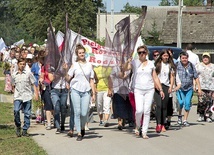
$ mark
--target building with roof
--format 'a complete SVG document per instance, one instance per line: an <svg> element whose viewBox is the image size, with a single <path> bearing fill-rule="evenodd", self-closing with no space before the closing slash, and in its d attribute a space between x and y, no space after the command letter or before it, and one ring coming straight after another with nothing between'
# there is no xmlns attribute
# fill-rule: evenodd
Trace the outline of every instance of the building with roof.
<svg viewBox="0 0 214 155"><path fill-rule="evenodd" d="M208 2L207 6L195 7L183 7L182 26L182 48L185 49L187 43L192 43L196 49L207 50L212 50L214 46L214 29L212 28L214 25L214 7ZM144 38L151 37L148 32L152 30L152 24L155 22L157 26L156 28L159 33L160 31L160 39L163 41L164 45L171 46L176 46L177 42L177 33L178 11L178 6L158 6L156 7L147 7L147 13L146 17L142 31L142 37ZM135 14L127 14L115 13L113 19L110 13L105 14L97 14L97 38L105 38L105 27L111 36L116 32L112 29L112 25L114 25L126 16L130 15L132 21L139 16ZM112 23L111 21L115 21Z"/></svg>

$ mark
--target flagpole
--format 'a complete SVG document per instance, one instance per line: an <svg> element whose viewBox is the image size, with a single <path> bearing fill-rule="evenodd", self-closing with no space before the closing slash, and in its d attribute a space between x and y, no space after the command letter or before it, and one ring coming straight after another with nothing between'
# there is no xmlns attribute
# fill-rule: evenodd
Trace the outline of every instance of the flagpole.
<svg viewBox="0 0 214 155"><path fill-rule="evenodd" d="M114 32L114 0L111 0L111 38L113 36Z"/></svg>

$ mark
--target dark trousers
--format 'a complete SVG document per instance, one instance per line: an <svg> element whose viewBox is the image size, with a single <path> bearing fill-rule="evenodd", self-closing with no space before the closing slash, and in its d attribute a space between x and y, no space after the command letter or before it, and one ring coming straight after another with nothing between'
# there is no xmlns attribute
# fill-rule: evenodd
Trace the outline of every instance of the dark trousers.
<svg viewBox="0 0 214 155"><path fill-rule="evenodd" d="M169 99L169 95L168 91L169 87L165 85L162 84L162 88L165 95L165 97L162 101L160 94L158 90L155 90L154 98L156 103L156 118L157 124L159 124L164 125L166 122L167 112L167 108Z"/></svg>

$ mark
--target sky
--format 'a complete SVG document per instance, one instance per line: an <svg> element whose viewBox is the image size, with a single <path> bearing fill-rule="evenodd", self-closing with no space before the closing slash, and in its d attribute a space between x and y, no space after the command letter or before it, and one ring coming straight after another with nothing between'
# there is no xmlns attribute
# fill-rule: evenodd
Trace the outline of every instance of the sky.
<svg viewBox="0 0 214 155"><path fill-rule="evenodd" d="M127 2L132 6L140 6L144 5L149 6L158 6L161 1L162 0L114 0L114 12L120 12L121 9L123 9L123 7ZM107 7L107 12L110 12L111 10L111 0L103 0L104 5L108 6Z"/></svg>

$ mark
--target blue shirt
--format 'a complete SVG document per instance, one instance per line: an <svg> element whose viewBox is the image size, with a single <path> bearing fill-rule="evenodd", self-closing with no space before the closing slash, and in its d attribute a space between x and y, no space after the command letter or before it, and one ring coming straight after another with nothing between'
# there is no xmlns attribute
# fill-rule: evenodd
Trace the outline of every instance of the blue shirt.
<svg viewBox="0 0 214 155"><path fill-rule="evenodd" d="M198 77L198 75L195 67L192 63L191 65L191 62L188 62L188 64L186 68L182 65L180 61L178 61L177 66L177 72L181 81L181 88L179 88L183 91L187 91L191 89L193 89L193 79L197 79Z"/></svg>
<svg viewBox="0 0 214 155"><path fill-rule="evenodd" d="M38 86L39 77L40 71L40 66L38 62L35 63L34 62L31 68L31 71L33 74L36 80L35 85Z"/></svg>

